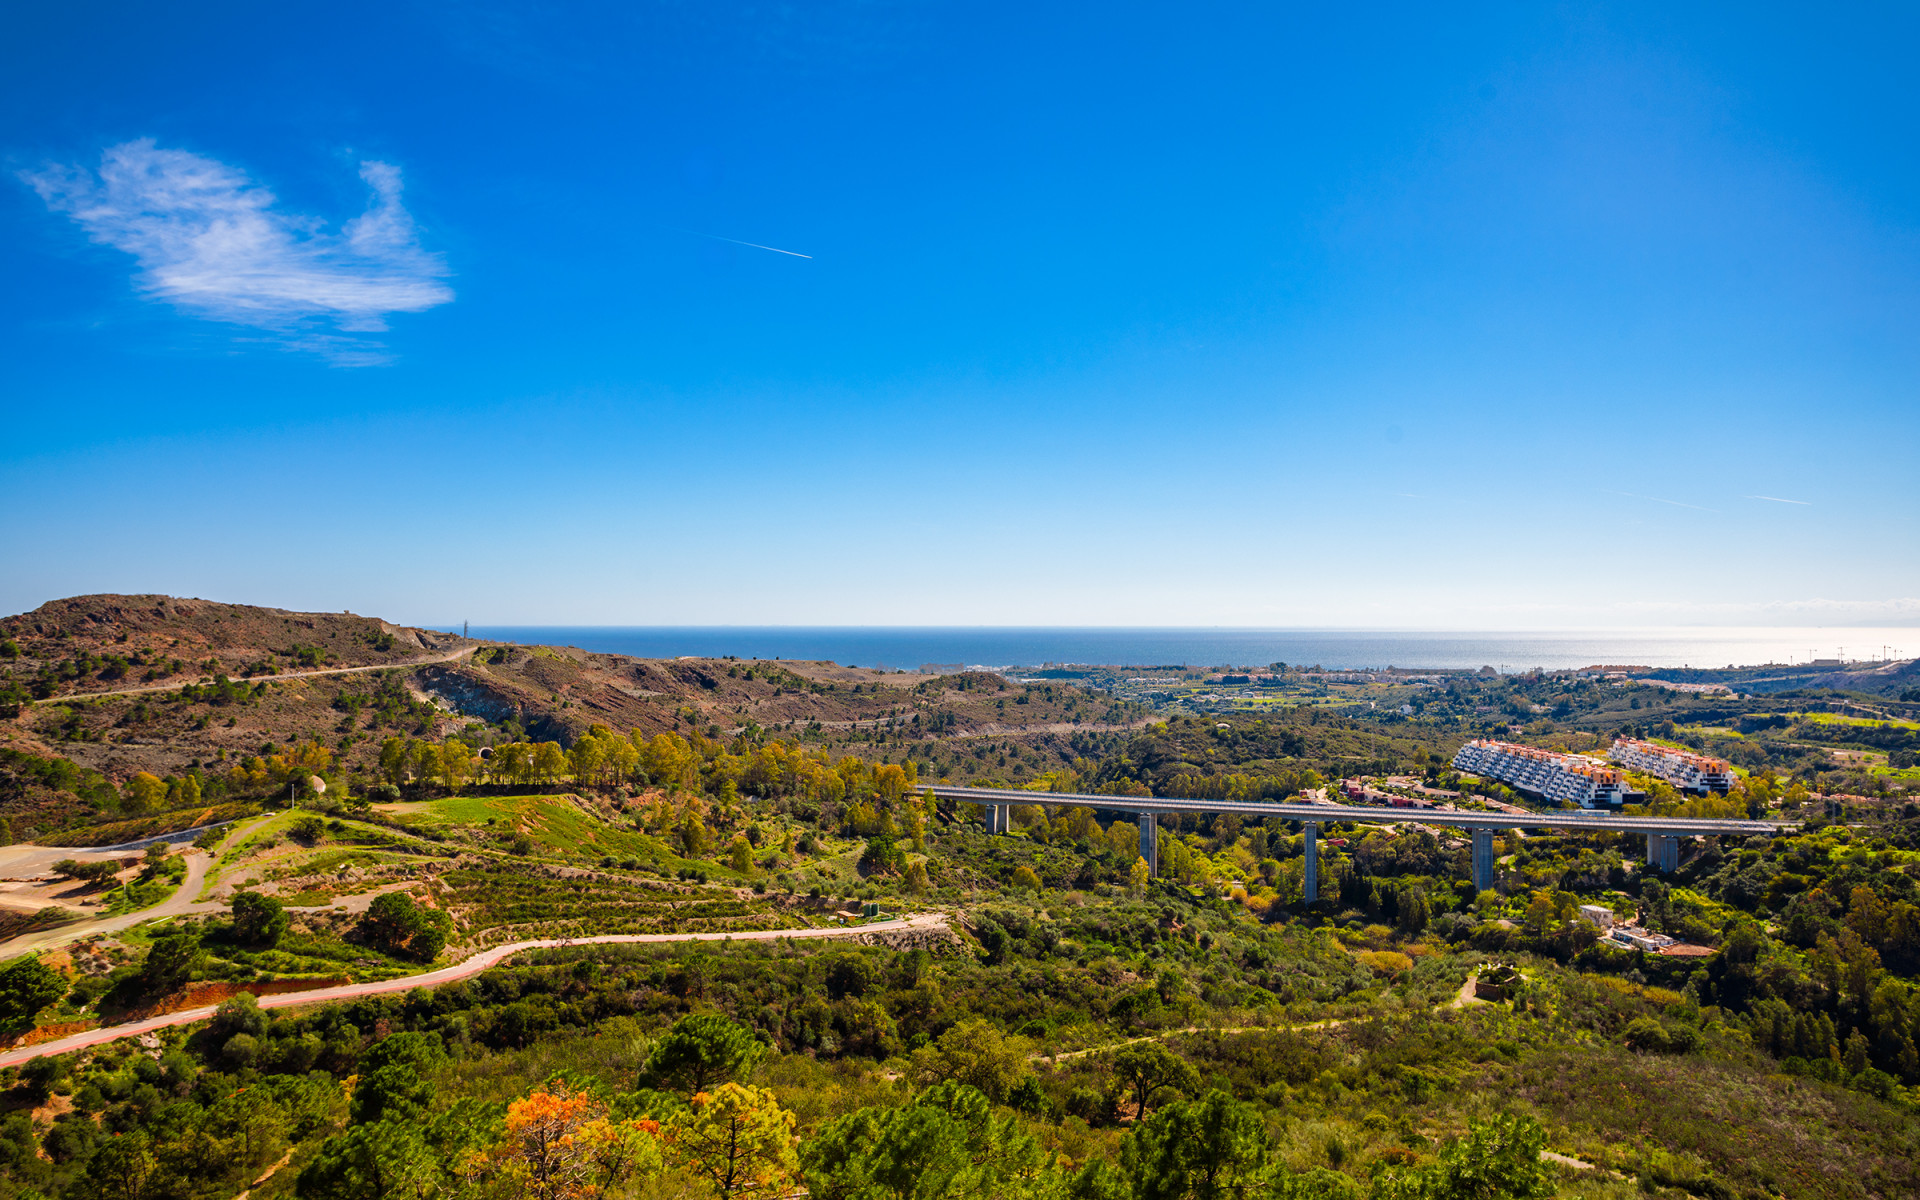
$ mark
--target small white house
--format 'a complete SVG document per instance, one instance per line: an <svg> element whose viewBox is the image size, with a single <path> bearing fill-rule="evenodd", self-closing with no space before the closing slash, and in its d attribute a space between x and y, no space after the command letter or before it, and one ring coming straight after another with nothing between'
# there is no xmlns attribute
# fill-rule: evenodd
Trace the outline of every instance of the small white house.
<svg viewBox="0 0 1920 1200"><path fill-rule="evenodd" d="M1598 905L1582 905L1579 909L1580 915L1592 923L1599 929L1603 931L1611 930L1615 924L1615 915L1612 909Z"/></svg>

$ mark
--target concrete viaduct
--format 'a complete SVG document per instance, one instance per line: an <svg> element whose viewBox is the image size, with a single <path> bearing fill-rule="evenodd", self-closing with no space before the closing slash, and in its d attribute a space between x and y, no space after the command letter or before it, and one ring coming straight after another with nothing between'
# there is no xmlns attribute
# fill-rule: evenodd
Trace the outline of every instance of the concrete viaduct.
<svg viewBox="0 0 1920 1200"><path fill-rule="evenodd" d="M989 833L1010 832L1010 811L1013 805L1063 805L1135 813L1140 833L1140 853L1155 876L1158 872L1158 815L1162 813L1232 813L1259 819L1274 817L1303 823L1305 835L1304 900L1318 900L1318 837L1322 824L1338 822L1397 823L1451 826L1467 829L1472 844L1472 879L1476 892L1490 889L1494 882L1493 836L1502 828L1544 828L1646 835L1648 865L1663 874L1678 869L1680 837L1702 835L1773 835L1791 824L1767 821L1665 817L1628 817L1576 809L1524 814L1363 806L1327 803L1305 804L1073 794L935 785L928 789L938 798L984 806Z"/></svg>

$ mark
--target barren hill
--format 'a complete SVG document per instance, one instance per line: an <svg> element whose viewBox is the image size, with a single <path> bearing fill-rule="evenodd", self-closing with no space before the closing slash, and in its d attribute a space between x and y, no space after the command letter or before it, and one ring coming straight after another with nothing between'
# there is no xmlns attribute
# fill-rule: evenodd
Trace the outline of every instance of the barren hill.
<svg viewBox="0 0 1920 1200"><path fill-rule="evenodd" d="M152 683L222 674L251 677L289 670L400 664L458 644L456 637L346 613L307 613L166 596L108 594L51 601L28 613L0 620L0 633L16 679L43 681L42 696L88 694Z"/></svg>
<svg viewBox="0 0 1920 1200"><path fill-rule="evenodd" d="M1148 719L1145 709L1067 684L1018 685L984 672L932 677L852 668L824 662L636 658L573 648L486 643L355 615L306 613L160 596L102 595L58 600L0 622L0 688L11 688L15 701L0 707L0 748L69 760L119 785L138 771L174 777L196 768L214 772L301 741L322 743L346 775L371 775L385 738L460 736L481 745L517 740L571 742L594 725L650 734L667 731L727 738L776 735L824 746L859 747L867 756L916 759L937 773L1019 780L1067 763ZM0 816L55 803L48 790L0 781Z"/></svg>

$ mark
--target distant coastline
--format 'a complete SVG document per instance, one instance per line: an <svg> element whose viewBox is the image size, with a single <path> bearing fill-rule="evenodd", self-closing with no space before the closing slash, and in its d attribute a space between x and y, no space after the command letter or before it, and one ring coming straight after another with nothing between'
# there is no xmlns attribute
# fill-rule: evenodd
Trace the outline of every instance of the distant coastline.
<svg viewBox="0 0 1920 1200"><path fill-rule="evenodd" d="M1475 669L1487 665L1506 672L1565 669L1601 664L1630 664L1656 668L1748 666L1836 658L1859 660L1911 657L1920 652L1920 628L1863 627L1478 632L1359 630L1066 627L536 626L475 626L470 634L487 640L575 646L588 650L656 658L684 656L828 660L847 665L915 670L924 665L996 667L1070 663L1114 665L1264 666L1276 662L1336 669Z"/></svg>

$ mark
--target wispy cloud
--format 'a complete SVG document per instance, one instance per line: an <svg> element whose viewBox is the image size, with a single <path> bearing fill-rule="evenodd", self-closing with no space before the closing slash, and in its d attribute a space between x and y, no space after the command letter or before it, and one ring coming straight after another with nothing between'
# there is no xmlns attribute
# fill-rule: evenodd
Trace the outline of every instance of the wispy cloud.
<svg viewBox="0 0 1920 1200"><path fill-rule="evenodd" d="M1748 495L1744 498L1800 506L1811 506L1811 502L1761 495Z"/></svg>
<svg viewBox="0 0 1920 1200"><path fill-rule="evenodd" d="M1654 496L1618 491L1610 493L1623 497L1639 499L1676 507L1718 514L1720 510Z"/></svg>
<svg viewBox="0 0 1920 1200"><path fill-rule="evenodd" d="M374 192L366 211L331 233L319 219L279 210L274 194L234 167L190 152L158 148L150 138L106 148L98 172L62 165L20 174L52 210L69 215L94 241L127 252L139 263L137 282L143 292L195 315L269 331L280 344L320 354L339 365L365 365L388 360L380 342L350 335L382 331L390 314L424 311L453 299L443 259L420 248L412 220L401 203L401 177L398 168L375 160L361 163L360 175ZM340 332L318 332L316 321L330 321Z"/></svg>

